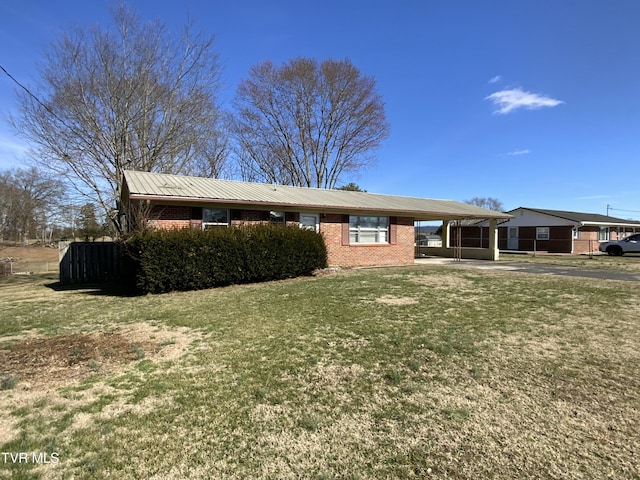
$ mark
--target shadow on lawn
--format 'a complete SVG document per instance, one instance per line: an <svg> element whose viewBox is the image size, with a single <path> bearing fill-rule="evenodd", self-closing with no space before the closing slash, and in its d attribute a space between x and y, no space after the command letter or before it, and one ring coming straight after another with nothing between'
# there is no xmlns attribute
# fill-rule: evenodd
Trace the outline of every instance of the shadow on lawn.
<svg viewBox="0 0 640 480"><path fill-rule="evenodd" d="M143 294L134 289L125 282L115 282L117 281L98 283L86 283L66 284L59 281L56 281L51 283L45 283L44 286L58 292L67 291L77 291L85 294L97 296L133 297L140 296Z"/></svg>

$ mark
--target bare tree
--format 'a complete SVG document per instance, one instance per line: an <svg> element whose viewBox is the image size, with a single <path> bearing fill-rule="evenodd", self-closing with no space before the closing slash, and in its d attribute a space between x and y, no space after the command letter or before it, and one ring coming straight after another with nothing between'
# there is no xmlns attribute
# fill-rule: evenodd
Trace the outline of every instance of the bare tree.
<svg viewBox="0 0 640 480"><path fill-rule="evenodd" d="M52 229L51 220L58 214L61 201L65 194L65 188L63 182L33 167L28 169L17 169L0 172L0 238L25 242L30 238L38 237L45 242Z"/></svg>
<svg viewBox="0 0 640 480"><path fill-rule="evenodd" d="M114 210L119 198L123 171L129 169L167 173L182 173L219 175L225 159L226 144L220 129L221 112L216 99L219 71L217 56L212 52L213 38L193 33L189 23L179 36L172 35L160 22L142 23L134 12L121 5L113 13L115 29L78 29L64 34L52 44L41 68L42 81L35 94L20 92L20 117L11 119L16 131L32 143L34 159L70 181L92 201L96 201L110 216L117 230L121 231L120 221Z"/></svg>
<svg viewBox="0 0 640 480"><path fill-rule="evenodd" d="M466 203L477 206L483 208L495 211L503 211L503 206L502 202L495 198L491 197L475 197L469 200L465 200L465 204Z"/></svg>
<svg viewBox="0 0 640 480"><path fill-rule="evenodd" d="M236 116L232 126L237 145L241 174L245 180L255 180L310 187L333 188L344 174L355 173L372 162L372 153L389 134L382 97L376 91L374 79L364 75L348 60L326 60L320 63L313 59L298 58L277 67L268 61L250 68L249 78L240 83L234 102Z"/></svg>

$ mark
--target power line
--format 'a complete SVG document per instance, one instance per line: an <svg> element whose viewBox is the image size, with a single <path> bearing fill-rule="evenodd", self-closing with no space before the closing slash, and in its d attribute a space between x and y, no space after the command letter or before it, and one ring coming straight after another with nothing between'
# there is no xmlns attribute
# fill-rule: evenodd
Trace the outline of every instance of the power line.
<svg viewBox="0 0 640 480"><path fill-rule="evenodd" d="M76 133L76 129L70 125L53 111L50 107L40 100L31 90L21 83L14 77L0 64L0 69L17 85L21 88L40 105L50 114L56 119L63 125L71 131Z"/></svg>
<svg viewBox="0 0 640 480"><path fill-rule="evenodd" d="M24 85L21 83L14 77L0 64L0 69L17 85L21 88L30 96L40 105L61 122L66 125L64 121L48 106L44 103L33 93Z"/></svg>
<svg viewBox="0 0 640 480"><path fill-rule="evenodd" d="M607 205L607 216L609 211L609 210L616 211L632 213L640 213L640 211L615 208L609 205Z"/></svg>
<svg viewBox="0 0 640 480"><path fill-rule="evenodd" d="M621 209L611 207L608 209L616 211L629 212L636 213L640 213L640 211L633 210L629 210Z"/></svg>

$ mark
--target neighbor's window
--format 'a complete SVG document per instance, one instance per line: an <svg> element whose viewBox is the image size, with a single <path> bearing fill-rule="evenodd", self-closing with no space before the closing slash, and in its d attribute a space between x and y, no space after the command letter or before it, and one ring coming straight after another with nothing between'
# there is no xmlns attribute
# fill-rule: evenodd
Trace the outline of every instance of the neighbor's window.
<svg viewBox="0 0 640 480"><path fill-rule="evenodd" d="M598 234L598 241L609 241L609 227L600 227Z"/></svg>
<svg viewBox="0 0 640 480"><path fill-rule="evenodd" d="M578 227L574 227L572 230L572 238L575 239L579 239L580 237L580 232Z"/></svg>
<svg viewBox="0 0 640 480"><path fill-rule="evenodd" d="M549 228L547 227L540 227L536 228L536 240L549 240Z"/></svg>
<svg viewBox="0 0 640 480"><path fill-rule="evenodd" d="M285 213L281 211L270 211L270 222L273 223L280 224L284 224L285 222Z"/></svg>
<svg viewBox="0 0 640 480"><path fill-rule="evenodd" d="M219 209L203 208L203 229L207 229L222 226L229 226L229 211L226 209Z"/></svg>
<svg viewBox="0 0 640 480"><path fill-rule="evenodd" d="M350 226L349 230L350 238L350 243L372 244L377 243L388 243L389 235L389 217L367 216L350 216Z"/></svg>

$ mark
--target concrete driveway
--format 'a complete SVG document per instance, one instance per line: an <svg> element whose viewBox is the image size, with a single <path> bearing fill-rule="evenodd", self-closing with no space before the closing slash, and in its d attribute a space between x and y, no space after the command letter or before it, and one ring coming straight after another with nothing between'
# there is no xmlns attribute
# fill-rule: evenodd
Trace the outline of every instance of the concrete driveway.
<svg viewBox="0 0 640 480"><path fill-rule="evenodd" d="M578 277L605 280L610 280L631 281L640 282L640 274L635 272L625 272L603 269L590 269L555 265L513 262L499 262L476 260L468 260L454 261L453 259L437 257L428 257L415 259L415 264L428 265L444 265L449 267L458 268L476 269L509 271L535 274Z"/></svg>

